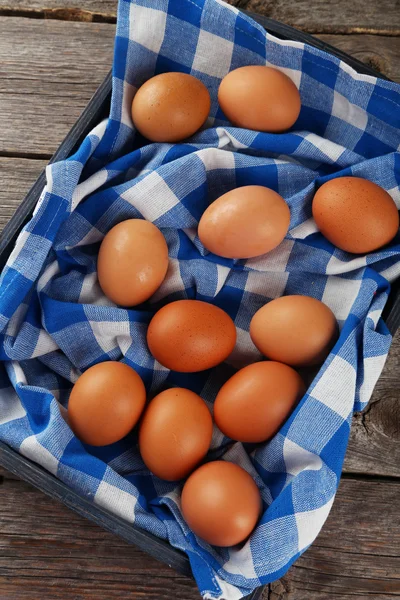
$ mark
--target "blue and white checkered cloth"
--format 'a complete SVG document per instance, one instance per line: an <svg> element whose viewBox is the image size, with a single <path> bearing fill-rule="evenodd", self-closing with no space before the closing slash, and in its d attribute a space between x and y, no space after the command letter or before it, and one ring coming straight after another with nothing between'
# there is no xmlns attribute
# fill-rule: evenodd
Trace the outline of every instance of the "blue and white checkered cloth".
<svg viewBox="0 0 400 600"><path fill-rule="evenodd" d="M317 230L311 216L311 202L315 189L327 180L348 174L368 178L386 189L400 206L400 85L357 74L349 66L330 55L297 42L276 39L243 14L217 0L120 0L113 72L113 92L110 118L96 126L73 157L47 167L47 184L31 221L24 227L0 280L0 439L45 468L87 498L188 553L195 577L204 598L236 600L259 586L279 578L316 537L331 508L341 472L353 411L365 407L385 361L391 337L380 317L389 292L389 282L400 274L399 236L388 247L365 256L350 255L332 246ZM132 366L142 377L150 394L177 384L199 393L211 407L219 387L239 366L261 359L248 334L251 316L268 301L283 294L306 294L321 300L333 309L341 329L340 339L312 382L304 398L273 440L257 448L232 443L214 428L212 455L237 462L253 475L261 491L265 509L257 528L243 547L217 549L194 537L182 518L179 499L181 486L159 480L146 470L138 452L135 433L107 448L88 448L74 436L63 417L71 386L85 369L101 360L121 360ZM154 361L146 345L146 328L154 312L165 303L182 298L200 298L224 308L235 321L238 334L237 348L225 364L207 373L174 374ZM226 260L206 252L195 233L204 208L228 190L253 183L272 188L284 197L291 209L291 229L282 244L268 255L249 260ZM166 281L146 305L129 310L118 308L104 297L97 282L96 259L100 242L107 231L118 222L135 217L148 219L160 227L168 242L170 263ZM207 128L183 144L146 144L134 131L130 116L131 101L136 88L155 73L180 70L197 76L209 88L213 102ZM276 135L233 128L225 119L217 104L218 83L229 70L248 64L272 64L288 74L300 89L303 110L291 132Z"/></svg>

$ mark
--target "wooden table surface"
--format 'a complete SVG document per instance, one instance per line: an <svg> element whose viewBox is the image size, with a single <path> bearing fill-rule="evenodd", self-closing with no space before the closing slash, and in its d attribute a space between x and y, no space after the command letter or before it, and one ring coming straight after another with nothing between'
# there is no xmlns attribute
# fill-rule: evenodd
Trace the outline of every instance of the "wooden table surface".
<svg viewBox="0 0 400 600"><path fill-rule="evenodd" d="M83 109L111 66L115 25L116 0L0 0L0 229L5 224ZM263 600L393 600L400 592L400 334L396 334L384 372L367 409L355 416L342 479L333 509L318 539L281 580L266 588ZM0 600L59 600L167 599L198 600L200 596L193 582L78 516L0 468ZM268 16L309 32L367 63L396 81L400 81L400 0L340 0L334 3L323 0L230 0L237 5Z"/></svg>

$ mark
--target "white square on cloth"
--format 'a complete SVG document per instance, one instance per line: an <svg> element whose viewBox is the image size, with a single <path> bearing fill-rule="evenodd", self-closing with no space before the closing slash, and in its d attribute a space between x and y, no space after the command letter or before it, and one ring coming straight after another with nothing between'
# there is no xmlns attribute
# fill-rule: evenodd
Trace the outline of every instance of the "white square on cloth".
<svg viewBox="0 0 400 600"><path fill-rule="evenodd" d="M364 380L360 388L359 399L361 403L367 403L369 400L379 377L383 369L386 359L385 354L380 356L368 357L364 359Z"/></svg>
<svg viewBox="0 0 400 600"><path fill-rule="evenodd" d="M12 387L1 390L0 401L0 425L3 425L9 422L22 418L26 416L26 412L20 400L15 391Z"/></svg>
<svg viewBox="0 0 400 600"><path fill-rule="evenodd" d="M133 495L110 484L104 481L102 481L99 486L94 499L95 503L103 508L110 511L131 523L133 523L135 519L135 512L134 512L137 500Z"/></svg>
<svg viewBox="0 0 400 600"><path fill-rule="evenodd" d="M353 104L346 98L338 92L334 91L334 95L332 109L332 115L348 122L355 127L361 130L365 130L368 122L368 113L363 109Z"/></svg>
<svg viewBox="0 0 400 600"><path fill-rule="evenodd" d="M121 197L136 207L142 214L144 218L150 221L154 221L165 214L169 210L178 204L179 200L161 176L154 170L137 183L121 194Z"/></svg>
<svg viewBox="0 0 400 600"><path fill-rule="evenodd" d="M290 438L285 438L284 442L283 451L286 469L288 474L295 476L304 470L319 470L322 466L322 460L317 454L310 452L289 439Z"/></svg>
<svg viewBox="0 0 400 600"><path fill-rule="evenodd" d="M336 163L345 150L344 147L331 141L326 140L323 138L313 133L310 133L304 136L304 140L308 142L321 151L326 157L330 159L332 163Z"/></svg>
<svg viewBox="0 0 400 600"><path fill-rule="evenodd" d="M94 335L99 345L105 353L109 352L119 345L122 340L117 338L125 338L128 342L127 346L129 347L132 341L130 331L130 325L129 320L125 321L109 322L104 321L100 322L96 321L89 321L91 327ZM128 312L127 314L127 320L128 318Z"/></svg>
<svg viewBox="0 0 400 600"><path fill-rule="evenodd" d="M39 443L35 435L33 435L24 439L20 447L20 453L38 463L48 471L54 475L57 475L59 463L57 459L52 453Z"/></svg>
<svg viewBox="0 0 400 600"><path fill-rule="evenodd" d="M214 77L222 78L227 74L230 69L234 44L232 42L221 37L215 35L204 30L200 30L198 40L196 52L192 67L193 69ZM214 60L217 54L218 59Z"/></svg>
<svg viewBox="0 0 400 600"><path fill-rule="evenodd" d="M353 401L356 382L356 372L353 366L344 359L339 356L335 356L323 376L310 391L310 395L346 420L353 409Z"/></svg>
<svg viewBox="0 0 400 600"><path fill-rule="evenodd" d="M224 565L225 570L233 574L244 576L251 579L257 578L257 575L255 571L254 562L251 550L251 546L248 540L241 549L233 551L228 549L230 558Z"/></svg>
<svg viewBox="0 0 400 600"><path fill-rule="evenodd" d="M298 551L301 551L311 544L321 529L325 521L329 514L334 498L333 498L320 508L314 510L295 513L298 536Z"/></svg>
<svg viewBox="0 0 400 600"><path fill-rule="evenodd" d="M328 278L322 299L322 302L329 306L334 313L337 320L345 320L347 317L359 293L362 280L360 279L345 279L331 275Z"/></svg>
<svg viewBox="0 0 400 600"><path fill-rule="evenodd" d="M164 37L167 14L163 11L154 9L134 4L130 4L130 22L134 24L130 29L130 36L132 40L155 53L159 53Z"/></svg>
<svg viewBox="0 0 400 600"><path fill-rule="evenodd" d="M235 157L233 152L229 152L225 150L221 149L213 148L207 148L199 150L197 153L198 158L200 158L204 165L207 171L210 171L218 169L235 169Z"/></svg>

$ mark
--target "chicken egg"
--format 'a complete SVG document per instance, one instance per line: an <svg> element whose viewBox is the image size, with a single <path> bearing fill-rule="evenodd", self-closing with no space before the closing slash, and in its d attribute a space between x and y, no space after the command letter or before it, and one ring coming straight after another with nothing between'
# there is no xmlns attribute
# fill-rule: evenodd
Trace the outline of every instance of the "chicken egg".
<svg viewBox="0 0 400 600"><path fill-rule="evenodd" d="M164 237L160 230L151 222L140 219L130 219L116 225L105 236L100 247L97 266L99 283L105 295L111 300L117 304L125 307L138 305L152 296L164 280L168 267L168 248Z"/></svg>
<svg viewBox="0 0 400 600"><path fill-rule="evenodd" d="M287 75L275 68L259 65L254 65L237 68L226 75L221 82L218 93L218 99L221 109L232 124L239 127L258 131L275 133L284 131L293 126L299 115L301 107L300 94L295 84Z"/></svg>
<svg viewBox="0 0 400 600"><path fill-rule="evenodd" d="M206 302L195 300L178 300L163 307L153 317L149 325L147 335L147 341L150 352L162 365L172 370L180 372L195 372L205 370L215 366L225 360L233 350L236 340L236 328L230 316L220 308Z"/></svg>
<svg viewBox="0 0 400 600"><path fill-rule="evenodd" d="M175 481L187 476L205 456L210 446L213 426L211 414L205 402L196 394L188 389L180 388L173 388L164 391L157 395L150 403L145 413L140 427L139 438L139 446L141 455L146 465L152 473L164 480Z"/></svg>
<svg viewBox="0 0 400 600"><path fill-rule="evenodd" d="M261 353L272 360L280 362L297 367L317 365L323 362L336 342L338 335L338 326L334 315L328 306L318 300L311 297L299 295L289 295L274 299L258 310L253 317L250 324L250 335L252 340Z"/></svg>
<svg viewBox="0 0 400 600"><path fill-rule="evenodd" d="M183 488L181 500L181 507L184 518L194 533L210 544L223 547L233 546L245 540L253 530L260 516L262 505L260 493L252 477L238 465L224 461L214 461L201 466L190 476Z"/></svg>
<svg viewBox="0 0 400 600"><path fill-rule="evenodd" d="M68 423L75 434L82 442L95 446L104 446L118 441L124 437L131 431L138 421L146 402L146 392L141 377L129 366L120 362L111 361L100 363L91 367L82 374L75 384L71 392L68 405Z"/></svg>
<svg viewBox="0 0 400 600"><path fill-rule="evenodd" d="M141 86L134 97L132 105L132 118L135 126L143 136L154 142L178 142L194 134L204 123L208 116L211 104L209 92L203 83L192 75L179 72L169 72L154 76Z"/></svg>
<svg viewBox="0 0 400 600"><path fill-rule="evenodd" d="M214 403L214 418L217 425L222 432L232 439L243 442L262 442L271 438L279 429L305 391L305 386L299 374L292 368L282 363L271 361L263 361L246 366L233 375L221 388Z"/></svg>
<svg viewBox="0 0 400 600"><path fill-rule="evenodd" d="M258 256L270 251L280 244L284 238L288 230L290 222L290 210L283 198L273 190L262 186L251 185L237 188L226 193L213 202L206 210L200 220L198 230L199 239L208 250L220 256L228 258L249 258Z"/></svg>
<svg viewBox="0 0 400 600"><path fill-rule="evenodd" d="M331 243L345 251L357 254L365 254L373 251L389 243L399 230L399 214L395 203L391 197L383 188L368 180L357 177L339 177L331 180L323 184L315 194L312 205L313 217L320 231Z"/></svg>

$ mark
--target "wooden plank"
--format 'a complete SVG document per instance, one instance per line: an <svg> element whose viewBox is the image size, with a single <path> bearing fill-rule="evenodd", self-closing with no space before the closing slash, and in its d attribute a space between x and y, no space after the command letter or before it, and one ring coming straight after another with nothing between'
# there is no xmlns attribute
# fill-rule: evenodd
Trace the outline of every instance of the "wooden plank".
<svg viewBox="0 0 400 600"><path fill-rule="evenodd" d="M382 0L378 2L374 0L353 0L349 2L345 0L339 0L333 4L324 0L277 0L273 1L261 0L234 0L233 3L249 10L279 21L283 22L296 28L311 33L341 33L345 34L354 33L377 33L387 35L398 35L400 31L400 12L397 0Z"/></svg>
<svg viewBox="0 0 400 600"><path fill-rule="evenodd" d="M317 37L329 44L338 48L353 57L365 63L394 81L400 82L400 37L391 37L367 35L318 35ZM398 14L400 18L400 3L398 6ZM376 3L377 7L380 4Z"/></svg>
<svg viewBox="0 0 400 600"><path fill-rule="evenodd" d="M199 594L194 582L186 578L139 550L75 514L23 482L6 479L0 487L0 594L2 599L42 598L52 600L84 599L108 600L112 598L120 598L166 600L173 598L185 600L199 600Z"/></svg>
<svg viewBox="0 0 400 600"><path fill-rule="evenodd" d="M395 476L400 477L400 426L399 393L400 336L399 329L393 340L389 355L382 374L377 384L370 402L365 411L354 415L349 445L347 451L344 464L344 472L349 473L363 473L374 475Z"/></svg>
<svg viewBox="0 0 400 600"><path fill-rule="evenodd" d="M395 337L383 372L379 380L370 403L365 412L354 416L349 444L344 465L344 471L348 473L365 473L371 475L400 476L400 411L398 410L399 382L398 366L400 362L400 329ZM43 160L7 158L0 158L0 180L2 184L0 188L0 231L8 220L46 164Z"/></svg>
<svg viewBox="0 0 400 600"><path fill-rule="evenodd" d="M350 2L338 0L332 10L332 5L324 0L276 0L272 2L264 0L228 0L232 4L259 13L311 33L377 33L389 35L399 34L400 30L400 19L398 7L396 0L384 0L378 3L374 0L354 0ZM0 13L16 15L21 14L39 17L89 21L94 20L114 20L116 16L117 0L0 0Z"/></svg>
<svg viewBox="0 0 400 600"><path fill-rule="evenodd" d="M11 0L0 0L0 14L18 16L26 16L36 18L43 18L80 21L115 21L117 8L117 0Z"/></svg>
<svg viewBox="0 0 400 600"><path fill-rule="evenodd" d="M391 600L400 595L400 517L399 504L400 482L377 482L343 479L340 485L338 493L330 515L319 536L312 546L296 563L282 580L271 585L270 600L367 600Z"/></svg>
<svg viewBox="0 0 400 600"><path fill-rule="evenodd" d="M0 17L0 107L0 154L32 156L49 156L53 153L76 120L112 64L114 25L102 23L82 23ZM400 81L400 62L398 58L398 39L384 36L356 36L320 36L325 40L382 68L385 74Z"/></svg>
<svg viewBox="0 0 400 600"><path fill-rule="evenodd" d="M1 183L0 190L0 232L11 217L43 169L45 168L47 161L42 160L24 159L20 159L0 157L0 179Z"/></svg>
<svg viewBox="0 0 400 600"><path fill-rule="evenodd" d="M111 24L66 22L2 17L0 21L0 153L26 155L50 156L55 150L79 116L111 67L115 26Z"/></svg>
<svg viewBox="0 0 400 600"><path fill-rule="evenodd" d="M22 482L8 481L0 487L0 531L0 586L2 597L8 599L37 598L66 600L70 598L105 600L127 597L163 600L171 597L197 600L199 596L193 582L182 577L145 554L71 512ZM400 594L400 517L398 506L400 483L387 481L377 482L343 479L331 513L315 543L297 562L282 581L272 585L270 600L323 600L330 598L345 600L365 600L367 596L377 600L386 600Z"/></svg>

